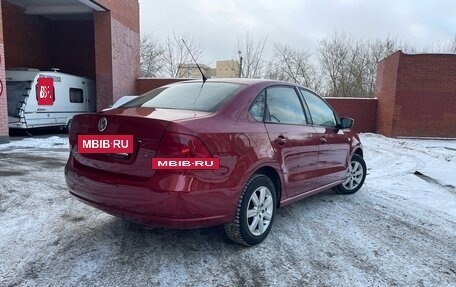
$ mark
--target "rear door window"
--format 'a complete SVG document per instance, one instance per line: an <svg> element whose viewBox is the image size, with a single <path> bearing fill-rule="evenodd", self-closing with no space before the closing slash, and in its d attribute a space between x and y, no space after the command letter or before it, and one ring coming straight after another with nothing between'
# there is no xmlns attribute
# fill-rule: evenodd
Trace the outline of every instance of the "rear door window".
<svg viewBox="0 0 456 287"><path fill-rule="evenodd" d="M303 110L302 105L294 88L292 87L280 86L275 87L270 87L266 89L266 99L265 122L273 123L292 124L298 124L303 125L307 123Z"/></svg>

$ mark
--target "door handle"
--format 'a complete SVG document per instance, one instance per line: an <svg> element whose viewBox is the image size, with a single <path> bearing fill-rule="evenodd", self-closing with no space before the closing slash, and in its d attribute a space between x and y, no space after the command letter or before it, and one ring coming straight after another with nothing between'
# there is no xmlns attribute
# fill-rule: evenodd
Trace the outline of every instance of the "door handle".
<svg viewBox="0 0 456 287"><path fill-rule="evenodd" d="M320 138L320 142L323 144L327 143L327 139L323 136L321 137Z"/></svg>
<svg viewBox="0 0 456 287"><path fill-rule="evenodd" d="M277 144L282 145L284 145L285 144L287 140L283 135L279 135L276 140Z"/></svg>

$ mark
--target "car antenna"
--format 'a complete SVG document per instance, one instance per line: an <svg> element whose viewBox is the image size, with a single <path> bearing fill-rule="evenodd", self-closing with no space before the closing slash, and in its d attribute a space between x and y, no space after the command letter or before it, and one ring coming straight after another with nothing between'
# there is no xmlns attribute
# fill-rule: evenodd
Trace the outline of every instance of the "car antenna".
<svg viewBox="0 0 456 287"><path fill-rule="evenodd" d="M205 81L206 83L207 78L202 71L196 60L192 54L184 39L182 39L183 42L190 55L195 63L198 69L202 76L203 84L204 85Z"/></svg>

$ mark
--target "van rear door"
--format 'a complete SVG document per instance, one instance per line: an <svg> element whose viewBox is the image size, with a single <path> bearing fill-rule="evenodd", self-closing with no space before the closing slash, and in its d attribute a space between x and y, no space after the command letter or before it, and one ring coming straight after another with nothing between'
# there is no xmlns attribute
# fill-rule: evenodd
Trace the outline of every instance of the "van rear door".
<svg viewBox="0 0 456 287"><path fill-rule="evenodd" d="M7 104L8 120L10 127L15 127L20 128L25 122L24 113L25 105L28 99L30 93L32 81L6 81L7 95Z"/></svg>

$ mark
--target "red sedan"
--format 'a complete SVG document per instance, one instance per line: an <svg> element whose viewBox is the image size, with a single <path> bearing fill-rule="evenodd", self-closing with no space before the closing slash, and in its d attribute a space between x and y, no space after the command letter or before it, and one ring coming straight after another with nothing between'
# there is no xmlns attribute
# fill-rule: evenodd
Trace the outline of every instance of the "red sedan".
<svg viewBox="0 0 456 287"><path fill-rule="evenodd" d="M350 130L354 120L347 118L340 118L326 101L306 88L285 82L245 79L215 79L217 80L180 82L153 90L117 108L94 114L77 115L73 119L69 138L71 151L65 170L66 181L71 193L83 202L117 216L148 226L161 226L177 228L193 228L224 225L227 236L235 242L250 246L262 242L270 231L277 208L333 187L343 194L352 194L360 189L366 177L366 170L361 143L356 133Z"/></svg>

